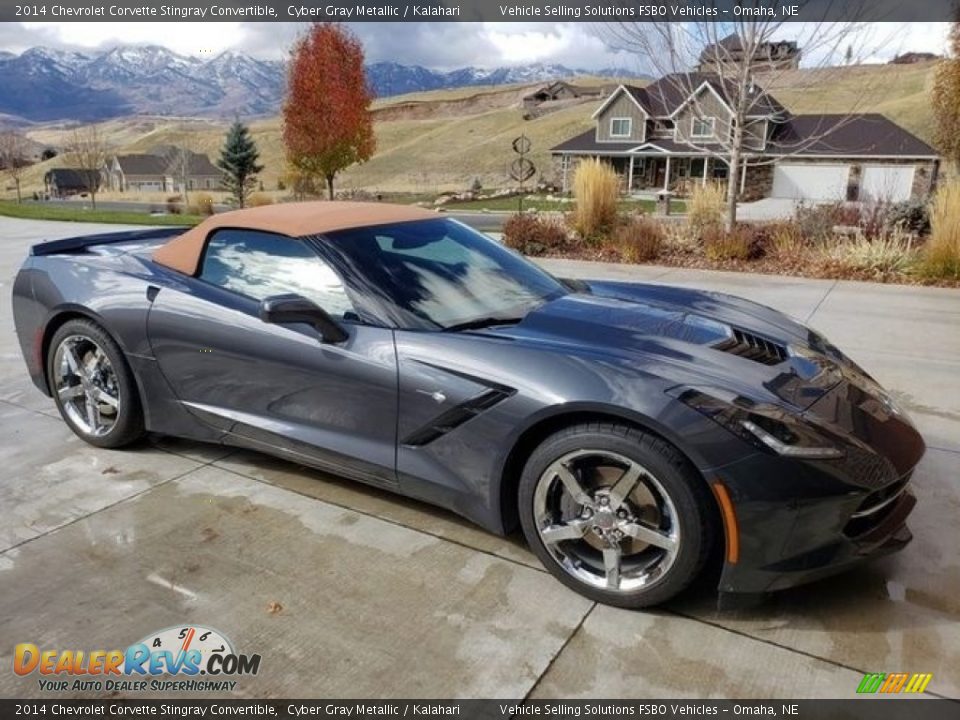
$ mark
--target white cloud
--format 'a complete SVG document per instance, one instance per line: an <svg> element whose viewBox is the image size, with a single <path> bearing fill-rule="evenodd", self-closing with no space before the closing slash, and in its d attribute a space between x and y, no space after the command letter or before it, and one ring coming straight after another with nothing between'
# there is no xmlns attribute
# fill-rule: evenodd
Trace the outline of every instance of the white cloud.
<svg viewBox="0 0 960 720"><path fill-rule="evenodd" d="M198 22L88 22L40 23L27 22L22 24L26 30L35 32L48 42L35 42L31 44L48 44L83 49L92 49L124 44L153 44L160 45L180 54L199 56L216 54L225 50L242 48L247 34L243 23L237 22L210 23Z"/></svg>
<svg viewBox="0 0 960 720"><path fill-rule="evenodd" d="M549 61L579 68L594 69L616 67L639 72L647 69L641 58L606 47L593 23L512 23L488 22L484 23L408 23L400 31L394 23L357 23L350 26L363 43L368 60L419 64L438 69L449 69L469 65L489 67ZM208 56L230 49L248 52L261 58L282 58L303 26L297 23L180 22L163 23L137 22L67 22L63 23L0 23L0 50L19 52L37 45L84 50L107 48L120 44L158 44L183 55ZM948 23L873 23L866 33L870 38L860 45L873 47L858 60L881 63L906 50L945 53ZM807 23L786 24L780 34L785 38L810 40ZM813 61L822 51L834 56L835 61L841 61L847 46L825 49L812 48L808 56Z"/></svg>

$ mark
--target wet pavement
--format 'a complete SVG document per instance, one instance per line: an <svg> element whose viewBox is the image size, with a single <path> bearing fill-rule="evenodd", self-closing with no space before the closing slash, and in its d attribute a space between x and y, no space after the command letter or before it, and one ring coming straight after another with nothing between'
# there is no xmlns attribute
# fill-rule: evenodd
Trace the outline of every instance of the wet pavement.
<svg viewBox="0 0 960 720"><path fill-rule="evenodd" d="M721 290L765 302L814 325L875 375L906 405L931 446L912 483L920 501L910 521L916 540L903 552L824 582L778 594L756 609L719 612L709 589L698 588L657 611L629 612L594 604L569 591L542 570L519 537L497 538L442 510L252 452L157 438L129 451L98 450L76 439L27 377L14 339L10 305L11 278L31 242L100 228L2 219L0 225L0 580L0 696L41 696L35 675L25 679L10 673L14 643L32 642L46 649L122 648L162 628L194 623L221 629L241 652L262 654L261 672L239 681L232 695L247 697L721 697L758 698L851 697L866 672L931 672L931 694L960 699L960 484L960 291L559 261L545 263L561 275L646 280Z"/></svg>

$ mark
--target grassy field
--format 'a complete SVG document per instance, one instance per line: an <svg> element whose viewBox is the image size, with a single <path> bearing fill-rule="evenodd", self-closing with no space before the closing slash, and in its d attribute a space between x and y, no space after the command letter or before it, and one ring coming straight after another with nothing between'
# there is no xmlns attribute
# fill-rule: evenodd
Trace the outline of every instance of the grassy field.
<svg viewBox="0 0 960 720"><path fill-rule="evenodd" d="M486 88L463 88L406 95L377 101L375 108L388 108L408 102L418 104L417 113L376 122L377 152L371 160L351 168L338 178L338 189L362 188L374 193L406 192L427 195L470 187L476 177L485 189L508 186L508 166L514 157L509 144L517 135L526 134L533 144L532 160L541 174L551 179L554 174L549 148L593 126L590 116L599 104L594 101L568 107L532 120L525 120L518 99L529 85ZM784 74L770 91L793 112L881 112L927 141L931 139L933 121L928 100L935 62L912 65L869 65L819 71L800 70ZM137 117L104 122L103 131L117 153L144 152L163 144L182 145L216 158L228 123L212 120ZM284 171L281 118L254 120L250 128L258 144L265 169L261 176L265 191L275 193ZM23 181L26 193L42 190L42 177L48 168L63 166L63 159L55 158L29 168ZM62 126L48 126L29 131L30 138L44 145L61 146L70 131ZM435 117L424 117L424 104L462 102L456 117L439 111ZM0 195L7 188L0 183Z"/></svg>
<svg viewBox="0 0 960 720"><path fill-rule="evenodd" d="M204 217L188 215L151 215L146 213L129 211L95 210L79 207L68 207L31 203L18 204L10 201L0 201L0 216L29 219L125 224L169 226L191 226L201 221Z"/></svg>
<svg viewBox="0 0 960 720"><path fill-rule="evenodd" d="M770 92L794 113L822 113L871 112L883 114L927 142L933 139L933 117L930 107L930 94L936 62L925 62L908 65L865 65L817 70L799 70L783 74L776 86L769 88Z"/></svg>

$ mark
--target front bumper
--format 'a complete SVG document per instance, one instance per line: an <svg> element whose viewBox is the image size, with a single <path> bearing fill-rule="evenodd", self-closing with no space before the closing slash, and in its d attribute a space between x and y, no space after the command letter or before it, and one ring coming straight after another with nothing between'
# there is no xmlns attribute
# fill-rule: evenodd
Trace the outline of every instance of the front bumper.
<svg viewBox="0 0 960 720"><path fill-rule="evenodd" d="M913 538L905 522L917 502L909 487L914 468L926 451L922 438L903 413L880 414L866 393L844 384L810 409L837 426L844 426L862 445L849 449L843 460L803 462L759 452L727 467L716 469L707 477L726 486L737 516L740 554L734 563L728 556L718 588L724 593L761 593L779 590L827 577L866 560L901 550Z"/></svg>

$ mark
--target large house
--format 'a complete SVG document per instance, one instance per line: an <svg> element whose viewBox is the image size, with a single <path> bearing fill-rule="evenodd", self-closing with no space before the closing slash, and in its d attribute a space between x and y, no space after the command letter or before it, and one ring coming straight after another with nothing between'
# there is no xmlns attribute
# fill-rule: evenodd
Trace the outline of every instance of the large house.
<svg viewBox="0 0 960 720"><path fill-rule="evenodd" d="M750 50L752 70L756 72L791 69L798 69L802 52L796 42L787 40L761 42ZM744 59L745 52L741 38L738 34L730 34L717 42L706 46L701 53L697 70L701 72L716 72L725 66L740 67Z"/></svg>
<svg viewBox="0 0 960 720"><path fill-rule="evenodd" d="M875 200L895 201L924 197L934 189L940 162L935 149L882 115L792 114L770 95L757 88L743 131L745 160L734 179L744 200L772 197L815 200ZM708 72L666 76L644 88L622 85L606 98L593 115L595 127L552 148L556 173L565 191L569 188L576 162L589 156L607 160L621 175L624 192L665 189L683 193L694 183L729 179L724 147L729 148L734 114L727 99L736 94L719 76Z"/></svg>
<svg viewBox="0 0 960 720"><path fill-rule="evenodd" d="M108 189L120 192L182 192L186 183L186 190L222 190L222 172L212 164L207 155L183 151L167 146L156 149L151 153L112 156L107 162L103 172Z"/></svg>

